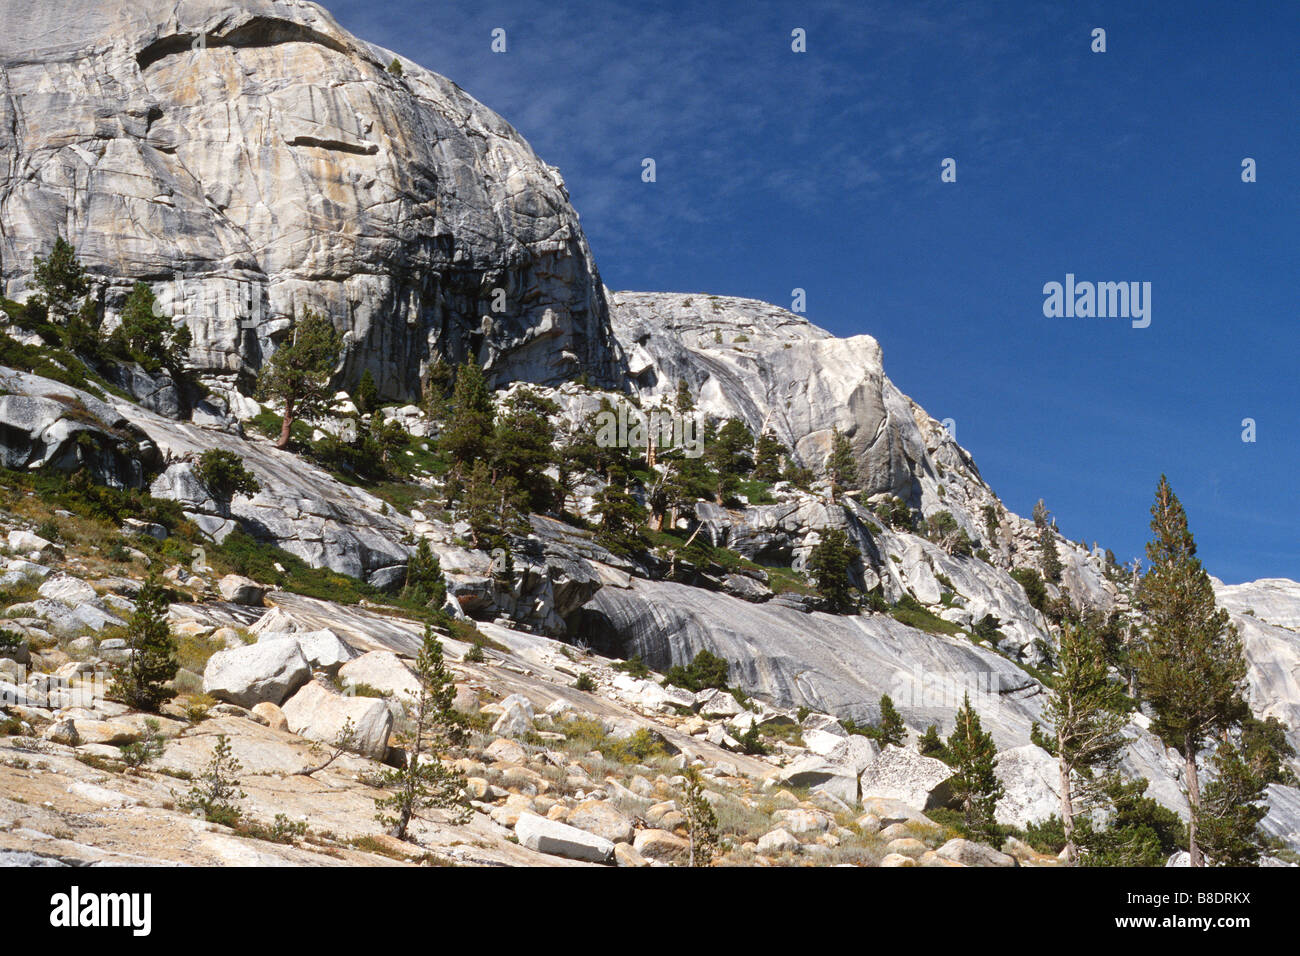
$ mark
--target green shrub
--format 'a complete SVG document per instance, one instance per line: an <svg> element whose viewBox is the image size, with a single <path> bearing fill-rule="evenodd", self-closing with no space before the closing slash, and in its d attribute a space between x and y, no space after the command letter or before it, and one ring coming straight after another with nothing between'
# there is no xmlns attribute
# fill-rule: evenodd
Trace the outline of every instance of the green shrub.
<svg viewBox="0 0 1300 956"><path fill-rule="evenodd" d="M751 721L749 728L737 738L742 748L742 752L748 755L764 755L768 753L768 748L762 738L757 721Z"/></svg>
<svg viewBox="0 0 1300 956"><path fill-rule="evenodd" d="M698 692L708 688L726 689L729 666L727 661L713 654L706 649L701 649L688 666L675 665L669 669L665 676L665 683L681 687L694 692Z"/></svg>
<svg viewBox="0 0 1300 956"><path fill-rule="evenodd" d="M905 593L891 611L891 615L899 622L927 633L953 635L962 633L962 628L958 625L940 618L918 602L909 594Z"/></svg>
<svg viewBox="0 0 1300 956"><path fill-rule="evenodd" d="M145 732L140 740L121 746L122 759L128 768L139 770L162 755L164 751L164 741L161 734L159 721L148 717L145 721Z"/></svg>
<svg viewBox="0 0 1300 956"><path fill-rule="evenodd" d="M243 814L236 802L247 795L239 789L238 775L243 765L234 757L226 734L219 734L207 767L185 797L177 801L177 806L184 811L200 811L208 822L235 827Z"/></svg>
<svg viewBox="0 0 1300 956"><path fill-rule="evenodd" d="M227 504L237 494L252 496L261 489L255 475L244 466L242 458L236 454L222 449L210 449L201 455L196 470L197 476L214 498Z"/></svg>
<svg viewBox="0 0 1300 956"><path fill-rule="evenodd" d="M1011 577L1023 587L1030 603L1034 608L1046 614L1049 609L1049 597L1046 586L1041 576L1036 570L1029 568L1014 568L1011 573Z"/></svg>
<svg viewBox="0 0 1300 956"><path fill-rule="evenodd" d="M651 670L644 663L639 655L634 655L633 657L625 661L616 662L611 665L611 669L627 674L635 678L642 679L647 677L651 674Z"/></svg>

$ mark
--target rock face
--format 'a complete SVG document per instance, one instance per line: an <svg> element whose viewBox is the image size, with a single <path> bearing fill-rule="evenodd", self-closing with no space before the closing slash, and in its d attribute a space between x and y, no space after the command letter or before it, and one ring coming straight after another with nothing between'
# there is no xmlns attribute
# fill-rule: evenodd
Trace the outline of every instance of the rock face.
<svg viewBox="0 0 1300 956"><path fill-rule="evenodd" d="M610 297L614 329L627 354L629 374L642 396L669 400L684 378L702 410L720 417L741 417L756 434L765 425L806 463L820 466L829 452L833 428L838 427L853 440L864 468L859 468L866 493L888 492L919 503L922 495L919 472L929 469L925 444L908 399L884 376L881 349L867 334L839 340L793 313L759 301L703 295L619 292Z"/></svg>
<svg viewBox="0 0 1300 956"><path fill-rule="evenodd" d="M121 412L108 403L84 391L42 377L0 367L0 464L15 471L47 466L69 472L85 469L99 482L116 487L141 487L148 463L157 459L157 452L143 432L133 427Z"/></svg>
<svg viewBox="0 0 1300 956"><path fill-rule="evenodd" d="M1251 706L1261 718L1276 717L1288 726L1290 743L1300 752L1300 583L1286 579L1262 579L1240 585L1225 585L1215 579L1216 602L1229 610L1232 621L1238 628L1249 666L1247 677ZM1300 760L1292 760L1292 767L1300 772Z"/></svg>
<svg viewBox="0 0 1300 956"><path fill-rule="evenodd" d="M602 653L624 658L639 654L651 668L662 671L674 664L688 664L702 648L730 660L737 683L783 707L803 706L869 723L879 720L878 699L888 693L911 726L922 728L935 722L947 733L965 690L975 699L982 693L997 705L979 708L984 725L1004 747L1028 743L1029 723L1040 718L1040 685L1006 659L972 644L968 639L928 635L905 626L886 615L838 616L820 613L809 614L774 601L759 605L681 584L636 579L625 588L603 587L588 605L581 624L570 632Z"/></svg>
<svg viewBox="0 0 1300 956"><path fill-rule="evenodd" d="M401 541L409 531L410 520L395 513L384 513L383 501L361 490L344 485L319 469L264 442L249 442L222 430L169 420L122 401L119 407L132 425L147 435L166 466L149 487L153 495L181 502L188 516L206 532L221 541L235 526L235 518L255 537L270 539L315 567L326 567L382 586L403 580L410 548ZM251 498L237 495L228 507L215 501L193 471L198 456L212 447L234 452L255 475L262 489Z"/></svg>
<svg viewBox="0 0 1300 956"><path fill-rule="evenodd" d="M401 77L385 71L394 54L356 39L316 4L247 0L74 0L54 5L33 0L7 0L0 44L0 151L9 159L0 175L0 275L11 298L29 292L33 256L47 254L59 229L100 282L110 319L137 278L153 285L165 311L193 332L192 361L207 372L234 374L259 367L304 308L323 310L348 337L340 381L354 384L368 367L386 398L417 396L422 366L434 353L479 359L497 379L552 381L585 371L597 380L619 375L599 278L559 173L541 161L512 127L447 80L406 61Z"/></svg>

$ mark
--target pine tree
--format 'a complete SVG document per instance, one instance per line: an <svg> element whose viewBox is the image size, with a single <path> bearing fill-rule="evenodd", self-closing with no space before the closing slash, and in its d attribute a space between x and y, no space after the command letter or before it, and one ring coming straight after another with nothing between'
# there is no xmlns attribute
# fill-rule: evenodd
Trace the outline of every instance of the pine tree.
<svg viewBox="0 0 1300 956"><path fill-rule="evenodd" d="M728 420L711 436L706 428L704 458L713 472L713 496L716 503L722 505L735 495L740 479L751 471L753 467L750 451L754 443L753 435L741 420L733 418Z"/></svg>
<svg viewBox="0 0 1300 956"><path fill-rule="evenodd" d="M647 520L646 510L627 490L629 478L619 466L611 469L609 480L598 496L595 511L601 520L595 535L597 541L614 553L626 556L644 546L638 530Z"/></svg>
<svg viewBox="0 0 1300 956"><path fill-rule="evenodd" d="M408 561L406 580L401 597L438 609L442 608L446 600L446 586L438 558L433 552L427 538L422 536L418 541L415 552Z"/></svg>
<svg viewBox="0 0 1300 956"><path fill-rule="evenodd" d="M833 432L831 450L825 464L825 473L830 482L832 504L838 495L847 490L859 488L859 479L857 463L850 440L837 427Z"/></svg>
<svg viewBox="0 0 1300 956"><path fill-rule="evenodd" d="M354 403L358 411L362 414L369 414L377 409L379 402L379 398L377 386L372 371L368 367L363 373L354 394Z"/></svg>
<svg viewBox="0 0 1300 956"><path fill-rule="evenodd" d="M556 483L545 473L555 462L555 429L549 418L560 411L556 403L527 388L522 388L504 402L497 419L492 438L490 454L494 476L497 480L509 478L524 496L524 512L548 513L554 508L558 497Z"/></svg>
<svg viewBox="0 0 1300 956"><path fill-rule="evenodd" d="M679 415L687 415L695 410L695 404L694 399L686 379L683 378L678 381L674 404L675 410Z"/></svg>
<svg viewBox="0 0 1300 956"><path fill-rule="evenodd" d="M996 507L992 505L985 505L982 509L982 513L984 520L987 539L990 546L996 546L998 542L998 530L999 526L998 513Z"/></svg>
<svg viewBox="0 0 1300 956"><path fill-rule="evenodd" d="M1265 801L1267 781L1252 769L1240 741L1225 739L1219 745L1212 759L1216 772L1215 779L1204 787L1196 813L1197 841L1214 865L1222 867L1254 866L1258 863L1263 843L1259 824L1269 811Z"/></svg>
<svg viewBox="0 0 1300 956"><path fill-rule="evenodd" d="M890 745L901 746L906 738L907 728L889 695L883 695L880 700L881 721L874 738L883 746Z"/></svg>
<svg viewBox="0 0 1300 956"><path fill-rule="evenodd" d="M260 484L254 474L246 468L240 455L224 449L209 449L201 454L195 473L224 514L228 514L232 499L237 494L251 497L260 491Z"/></svg>
<svg viewBox="0 0 1300 956"><path fill-rule="evenodd" d="M238 775L243 769L241 762L235 757L226 734L218 734L209 763L187 794L176 802L181 810L201 812L206 821L232 827L238 823L242 813L236 802L248 796L239 787Z"/></svg>
<svg viewBox="0 0 1300 956"><path fill-rule="evenodd" d="M918 739L917 750L921 755L943 760L948 763L947 750L940 736L936 725L932 724L927 727L925 733Z"/></svg>
<svg viewBox="0 0 1300 956"><path fill-rule="evenodd" d="M824 532L819 542L812 550L807 563L807 570L812 576L819 594L835 612L848 612L854 605L850 576L850 571L858 555L856 548L851 545L845 532L841 529L831 529Z"/></svg>
<svg viewBox="0 0 1300 956"><path fill-rule="evenodd" d="M1288 726L1272 715L1261 722L1252 715L1243 720L1241 731L1241 744L1245 757L1253 772L1267 784L1275 783L1287 786L1297 786L1296 774L1284 762L1296 756L1296 752L1287 739Z"/></svg>
<svg viewBox="0 0 1300 956"><path fill-rule="evenodd" d="M1060 581L1063 568L1059 556L1052 529L1045 527L1039 532L1039 543L1041 555L1043 576L1046 580L1054 583Z"/></svg>
<svg viewBox="0 0 1300 956"><path fill-rule="evenodd" d="M294 331L292 340L280 346L263 369L259 378L258 393L262 399L273 398L284 402L284 412L281 431L275 447L284 448L289 445L292 423L300 417L318 414L325 410L331 397L328 386L342 350L342 338L329 319L307 308Z"/></svg>
<svg viewBox="0 0 1300 956"><path fill-rule="evenodd" d="M454 498L459 491L460 484L477 462L486 460L490 452L495 419L494 401L480 367L471 361L458 368L450 401L449 418L439 438L439 449L448 456L451 466L451 479L448 483L449 497Z"/></svg>
<svg viewBox="0 0 1300 956"><path fill-rule="evenodd" d="M686 780L683 804L683 810L686 817L689 842L689 867L705 867L710 865L718 843L718 823L715 812L706 797L699 773L694 767L686 767L682 773Z"/></svg>
<svg viewBox="0 0 1300 956"><path fill-rule="evenodd" d="M1045 504L1044 500L1040 498L1035 504L1032 512L1033 520L1037 529L1041 531L1049 526L1050 513Z"/></svg>
<svg viewBox="0 0 1300 956"><path fill-rule="evenodd" d="M757 480L774 483L782 479L782 459L788 457L789 453L785 446L770 433L765 432L758 440L755 451L753 477Z"/></svg>
<svg viewBox="0 0 1300 956"><path fill-rule="evenodd" d="M422 404L426 413L431 421L440 425L445 422L449 411L456 375L455 368L440 355L436 355L429 363L422 384Z"/></svg>
<svg viewBox="0 0 1300 956"><path fill-rule="evenodd" d="M38 288L37 302L44 306L51 320L58 322L66 321L72 316L78 300L87 294L89 287L87 277L76 256L74 247L58 235L49 258L34 257L34 277Z"/></svg>
<svg viewBox="0 0 1300 956"><path fill-rule="evenodd" d="M995 774L997 751L991 734L982 731L979 717L972 707L967 693L957 714L955 728L947 743L948 761L956 770L949 783L955 798L960 802L966 827L974 834L993 835L995 828L995 807L1005 790Z"/></svg>
<svg viewBox="0 0 1300 956"><path fill-rule="evenodd" d="M112 344L117 352L137 362L151 372L164 367L175 376L181 374L192 340L190 330L185 326L174 326L170 319L158 314L156 298L149 286L142 282L137 282L125 301L120 318L120 326L112 333Z"/></svg>
<svg viewBox="0 0 1300 956"><path fill-rule="evenodd" d="M457 514L470 525L473 546L477 549L485 549L497 541L502 527L498 491L493 487L489 468L486 462L480 459L472 464L464 488L464 492L458 504Z"/></svg>
<svg viewBox="0 0 1300 956"><path fill-rule="evenodd" d="M1226 610L1216 609L1213 587L1198 559L1183 507L1162 474L1151 511L1153 537L1146 550L1150 565L1138 588L1138 602L1146 624L1145 644L1135 652L1142 695L1157 713L1150 729L1183 757L1192 819L1187 833L1192 867L1203 865L1197 838L1197 820L1200 796L1196 758L1212 733L1230 728L1249 715L1243 697L1246 666L1237 629L1230 624Z"/></svg>
<svg viewBox="0 0 1300 956"><path fill-rule="evenodd" d="M398 419L385 420L382 414L377 413L371 416L369 434L364 437L364 448L377 453L379 457L377 472L382 475L392 475L392 459L394 455L405 448L410 442L411 436Z"/></svg>
<svg viewBox="0 0 1300 956"><path fill-rule="evenodd" d="M1078 862L1078 847L1075 840L1075 815L1100 798L1098 783L1120 754L1126 742L1121 731L1126 722L1122 688L1110 680L1102 643L1090 628L1066 622L1060 637L1058 668L1054 678L1054 695L1050 696L1043 709L1044 719L1055 734L1054 750L1058 761L1061 813L1068 861L1073 864Z"/></svg>
<svg viewBox="0 0 1300 956"><path fill-rule="evenodd" d="M402 766L386 769L381 776L381 786L394 791L390 797L376 799L376 819L388 828L395 838L406 840L411 818L421 809L453 809L456 822L463 823L468 817L463 795L465 776L443 763L442 755L465 740L463 718L454 708L455 690L454 677L445 664L441 644L430 625L426 625L423 644L417 658L415 670L420 688L405 702L412 727L398 738L406 753Z"/></svg>
<svg viewBox="0 0 1300 956"><path fill-rule="evenodd" d="M176 645L166 618L170 602L155 574L151 573L136 598L136 607L127 625L126 642L128 654L125 661L112 668L112 686L114 694L124 703L136 709L153 712L173 694L166 686L177 674Z"/></svg>

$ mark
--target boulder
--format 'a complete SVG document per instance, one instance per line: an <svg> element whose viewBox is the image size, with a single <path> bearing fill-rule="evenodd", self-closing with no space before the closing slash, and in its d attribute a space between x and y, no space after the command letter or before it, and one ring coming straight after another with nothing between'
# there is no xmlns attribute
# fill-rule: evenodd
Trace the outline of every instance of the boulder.
<svg viewBox="0 0 1300 956"><path fill-rule="evenodd" d="M907 856L918 860L928 849L923 841L910 837L901 837L889 841L885 848L887 854Z"/></svg>
<svg viewBox="0 0 1300 956"><path fill-rule="evenodd" d="M709 718L731 718L746 713L745 709L730 692L717 689L709 689L696 694L694 700L695 708L700 715Z"/></svg>
<svg viewBox="0 0 1300 956"><path fill-rule="evenodd" d="M998 851L991 847L961 838L954 838L946 843L936 851L937 855L944 859L970 866L999 867L1015 867L1019 865L1015 857Z"/></svg>
<svg viewBox="0 0 1300 956"><path fill-rule="evenodd" d="M757 842L757 852L764 855L774 855L784 853L797 853L801 847L797 838L784 828L778 828L763 835Z"/></svg>
<svg viewBox="0 0 1300 956"><path fill-rule="evenodd" d="M1003 795L996 804L995 817L998 823L1023 829L1029 824L1047 819L1051 814L1060 814L1059 771L1057 760L1037 745L1029 744L999 752L995 772L1004 789Z"/></svg>
<svg viewBox="0 0 1300 956"><path fill-rule="evenodd" d="M533 729L534 712L530 702L520 695L512 695L501 702L502 712L491 729L494 734L505 737L520 737Z"/></svg>
<svg viewBox="0 0 1300 956"><path fill-rule="evenodd" d="M361 754L380 760L387 754L389 737L393 723L393 715L384 701L376 698L350 697L337 694L314 680L307 684L283 705L282 711L290 731L306 738L329 744L334 744L348 720L352 721L355 733L352 749Z"/></svg>
<svg viewBox="0 0 1300 956"><path fill-rule="evenodd" d="M637 853L648 859L669 862L686 862L689 858L690 845L687 840L667 831L658 829L643 829L637 831L633 846Z"/></svg>
<svg viewBox="0 0 1300 956"><path fill-rule="evenodd" d="M274 730L289 731L290 729L287 719L282 709L277 705L268 701L264 701L255 705L251 708L250 713L254 720Z"/></svg>
<svg viewBox="0 0 1300 956"><path fill-rule="evenodd" d="M125 518L120 529L125 536L139 535L148 536L160 541L165 540L168 536L167 528L163 525L134 518Z"/></svg>
<svg viewBox="0 0 1300 956"><path fill-rule="evenodd" d="M344 663L339 670L339 676L345 686L365 685L392 696L394 700L401 702L412 700L420 693L420 683L413 671L391 651L370 651Z"/></svg>
<svg viewBox="0 0 1300 956"><path fill-rule="evenodd" d="M864 768L859 782L864 800L868 796L895 799L918 810L947 806L951 801L951 792L946 783L953 774L952 768L937 759L922 756L909 749L888 745Z"/></svg>
<svg viewBox="0 0 1300 956"><path fill-rule="evenodd" d="M513 764L521 764L527 761L527 753L522 746L515 741L507 738L499 738L491 743L484 751L486 757L494 762Z"/></svg>
<svg viewBox="0 0 1300 956"><path fill-rule="evenodd" d="M81 738L73 720L69 718L64 718L51 724L42 732L42 736L49 741L71 747L77 747L81 742Z"/></svg>
<svg viewBox="0 0 1300 956"><path fill-rule="evenodd" d="M860 794L859 777L863 771L878 755L879 749L875 742L860 735L841 737L826 734L827 738L836 742L824 755L810 754L797 760L778 774L777 778L780 782L829 795L849 806L855 805Z"/></svg>
<svg viewBox="0 0 1300 956"><path fill-rule="evenodd" d="M801 808L779 810L773 815L773 819L785 830L796 835L807 835L827 832L832 828L835 822L833 816L825 811Z"/></svg>
<svg viewBox="0 0 1300 956"><path fill-rule="evenodd" d="M203 674L203 691L216 698L248 708L264 701L280 704L311 679L311 668L294 641L272 641L218 652L209 659Z"/></svg>
<svg viewBox="0 0 1300 956"><path fill-rule="evenodd" d="M344 664L358 657L359 653L335 634L332 630L324 629L318 631L280 632L266 632L259 635L258 644L276 640L290 640L296 643L304 657L313 668L323 670L332 674L337 673Z"/></svg>
<svg viewBox="0 0 1300 956"><path fill-rule="evenodd" d="M611 804L603 801L589 800L580 803L571 809L567 816L566 821L569 825L597 835L613 843L631 843L634 835L634 829L632 821Z"/></svg>
<svg viewBox="0 0 1300 956"><path fill-rule="evenodd" d="M98 595L90 584L79 578L64 574L57 574L46 579L37 590L41 597L59 601L70 606L74 606L98 601Z"/></svg>
<svg viewBox="0 0 1300 956"><path fill-rule="evenodd" d="M521 812L515 822L514 831L521 845L538 852L578 860L599 863L608 863L614 859L615 845L609 840L596 834L528 812Z"/></svg>
<svg viewBox="0 0 1300 956"><path fill-rule="evenodd" d="M62 559L63 553L62 548L46 539L28 531L17 530L8 532L8 547L11 553L25 555L39 554L42 560L55 560Z"/></svg>
<svg viewBox="0 0 1300 956"><path fill-rule="evenodd" d="M615 862L616 866L637 868L650 866L652 862L639 855L631 844L618 842L615 846Z"/></svg>
<svg viewBox="0 0 1300 956"><path fill-rule="evenodd" d="M247 577L236 574L229 574L220 579L217 586L223 599L236 604L251 606L262 606L265 595L268 589Z"/></svg>

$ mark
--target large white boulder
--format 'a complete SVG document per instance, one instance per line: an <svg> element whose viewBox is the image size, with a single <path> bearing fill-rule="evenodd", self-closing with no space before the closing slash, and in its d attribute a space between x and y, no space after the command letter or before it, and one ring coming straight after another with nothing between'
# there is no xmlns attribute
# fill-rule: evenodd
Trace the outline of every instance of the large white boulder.
<svg viewBox="0 0 1300 956"><path fill-rule="evenodd" d="M996 804L995 816L998 823L1023 828L1030 823L1044 820L1051 815L1060 813L1059 775L1057 760L1037 745L1031 744L998 753L995 772L1004 789L1004 794Z"/></svg>
<svg viewBox="0 0 1300 956"><path fill-rule="evenodd" d="M59 601L70 606L74 606L98 601L98 595L90 584L79 578L64 574L57 574L46 579L37 590L41 597Z"/></svg>
<svg viewBox="0 0 1300 956"><path fill-rule="evenodd" d="M948 805L952 795L946 783L953 774L952 768L937 759L923 756L909 749L888 745L864 768L860 780L862 797L883 797L898 800L919 810Z"/></svg>
<svg viewBox="0 0 1300 956"><path fill-rule="evenodd" d="M218 581L218 589L224 600L238 604L252 606L261 606L267 588L248 577L235 574L228 574Z"/></svg>
<svg viewBox="0 0 1300 956"><path fill-rule="evenodd" d="M311 668L295 641L271 641L215 653L208 661L203 676L203 691L216 698L248 708L264 701L280 704L292 693L311 679Z"/></svg>
<svg viewBox="0 0 1300 956"><path fill-rule="evenodd" d="M390 651L370 651L346 663L339 669L339 676L345 686L364 685L389 695L399 702L411 700L419 693L420 685L414 671Z"/></svg>
<svg viewBox="0 0 1300 956"><path fill-rule="evenodd" d="M283 632L264 632L259 637L258 644L281 640L288 640L296 643L304 657L313 668L335 673L343 665L359 656L358 652L328 628L315 631Z"/></svg>
<svg viewBox="0 0 1300 956"><path fill-rule="evenodd" d="M526 812L520 814L514 829L520 844L535 851L577 860L601 863L608 863L613 859L615 845L604 837Z"/></svg>
<svg viewBox="0 0 1300 956"><path fill-rule="evenodd" d="M333 692L316 681L308 683L283 705L282 710L290 731L306 738L331 744L335 742L348 720L352 721L355 734L353 747L359 754L382 760L388 749L388 742L393 723L393 716L385 701L375 698L343 696Z"/></svg>
<svg viewBox="0 0 1300 956"><path fill-rule="evenodd" d="M843 737L824 735L838 742L823 754L811 753L794 762L779 773L777 779L786 784L830 795L850 806L856 805L861 792L859 779L865 768L875 760L880 752L878 744L860 734Z"/></svg>

